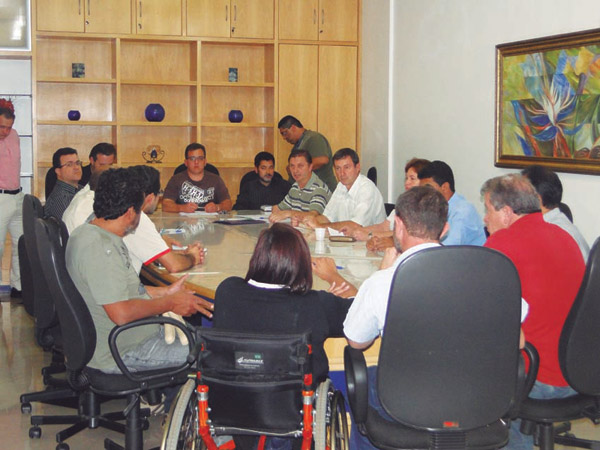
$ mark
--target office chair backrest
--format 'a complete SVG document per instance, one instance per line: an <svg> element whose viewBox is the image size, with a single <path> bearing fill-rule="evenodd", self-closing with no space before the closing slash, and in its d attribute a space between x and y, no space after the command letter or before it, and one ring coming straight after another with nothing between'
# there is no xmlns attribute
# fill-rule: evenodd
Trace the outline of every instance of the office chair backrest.
<svg viewBox="0 0 600 450"><path fill-rule="evenodd" d="M65 356L65 364L68 370L73 373L78 373L86 366L95 351L96 341L96 331L91 315L83 299L71 279L66 269L65 254L67 239L59 221L51 217L46 219L36 219L35 230L38 243L38 251L43 273L57 310L63 341L63 349Z"/></svg>
<svg viewBox="0 0 600 450"><path fill-rule="evenodd" d="M382 405L393 418L408 426L425 429L469 430L495 422L509 411L516 391L519 354L519 343L521 292L518 273L510 260L494 250L471 246L454 246L425 249L407 258L396 271L391 289L378 365L378 392Z"/></svg>
<svg viewBox="0 0 600 450"><path fill-rule="evenodd" d="M205 166L205 170L209 172L213 173L217 175L220 175L219 170L213 165L209 163L208 162ZM173 175L175 175L186 170L187 168L183 162L182 164L181 164L175 168Z"/></svg>
<svg viewBox="0 0 600 450"><path fill-rule="evenodd" d="M39 274L32 286L33 290L34 312L36 319L36 329L43 331L58 325L56 313L53 301L42 273L42 269L37 250L37 240L35 230L35 221L44 216L43 206L37 197L27 194L24 197L22 210L23 220L23 235L25 239L25 247L31 271L34 274Z"/></svg>
<svg viewBox="0 0 600 450"><path fill-rule="evenodd" d="M600 395L600 357L598 353L598 345L600 338L600 237L595 242L590 252L584 276L580 288L565 322L559 341L559 363L564 376L571 386L580 393L591 395Z"/></svg>

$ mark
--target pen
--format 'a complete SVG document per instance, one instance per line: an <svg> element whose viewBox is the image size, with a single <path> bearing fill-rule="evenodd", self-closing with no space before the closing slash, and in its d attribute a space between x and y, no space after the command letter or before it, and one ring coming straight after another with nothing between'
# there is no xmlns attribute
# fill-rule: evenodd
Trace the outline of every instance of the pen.
<svg viewBox="0 0 600 450"><path fill-rule="evenodd" d="M336 265L336 269L340 270L344 269L344 267Z"/></svg>

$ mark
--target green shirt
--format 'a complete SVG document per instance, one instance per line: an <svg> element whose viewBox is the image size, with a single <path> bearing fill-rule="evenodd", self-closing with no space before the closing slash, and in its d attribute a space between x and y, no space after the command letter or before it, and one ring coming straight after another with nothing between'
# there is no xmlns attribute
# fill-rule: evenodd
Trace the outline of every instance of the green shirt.
<svg viewBox="0 0 600 450"><path fill-rule="evenodd" d="M305 130L302 136L291 150L307 150L310 154L313 160L318 157L325 156L329 159L328 163L319 168L314 170L317 176L326 183L332 193L338 184L333 171L332 151L329 143L323 135L315 131L309 130Z"/></svg>
<svg viewBox="0 0 600 450"><path fill-rule="evenodd" d="M306 212L315 211L322 214L331 196L331 192L325 183L313 172L309 180L304 188L300 188L297 182L295 182L285 197L277 206L282 210L293 210Z"/></svg>
<svg viewBox="0 0 600 450"><path fill-rule="evenodd" d="M103 370L114 368L116 364L110 352L108 344L108 335L116 325L108 316L102 305L110 304L135 298L150 299L132 265L127 248L123 242L122 238L95 225L87 223L75 229L69 238L66 251L67 270L89 309L96 328L97 340L96 349L88 366ZM133 348L158 331L159 324L133 328L121 334L117 343L121 354Z"/></svg>

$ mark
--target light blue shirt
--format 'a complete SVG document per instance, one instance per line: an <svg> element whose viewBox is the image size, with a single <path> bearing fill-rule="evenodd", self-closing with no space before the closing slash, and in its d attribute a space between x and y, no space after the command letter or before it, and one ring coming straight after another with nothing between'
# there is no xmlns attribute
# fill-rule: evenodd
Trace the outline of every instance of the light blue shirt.
<svg viewBox="0 0 600 450"><path fill-rule="evenodd" d="M462 196L458 194L454 193L449 201L448 222L450 229L448 233L443 237L441 241L443 245L474 245L479 246L483 245L486 239L482 220L473 205Z"/></svg>

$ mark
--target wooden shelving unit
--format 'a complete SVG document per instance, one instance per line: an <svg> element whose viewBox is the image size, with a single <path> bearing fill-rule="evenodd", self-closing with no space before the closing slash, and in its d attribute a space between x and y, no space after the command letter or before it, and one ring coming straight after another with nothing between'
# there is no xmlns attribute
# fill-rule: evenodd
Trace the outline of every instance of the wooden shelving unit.
<svg viewBox="0 0 600 450"><path fill-rule="evenodd" d="M32 6L38 13L38 25L33 52L34 67L35 193L42 198L45 173L51 165L51 155L59 147L70 146L79 150L81 159L85 161L92 146L103 141L114 143L118 150L118 164L124 166L145 163L141 153L151 146L158 146L166 153L161 162L152 166L160 170L163 187L175 168L183 162L185 147L192 141L202 142L207 148L207 160L218 167L235 201L241 176L253 168L253 158L257 152L265 150L275 154L279 169L285 165L289 145L278 136L277 121L282 114L296 113L308 128L317 129L317 114L329 114L328 109L314 108L315 120L290 107L300 95L289 97L289 91L312 83L315 106L319 101L316 95L323 73L311 80L294 78L295 65L290 72L281 66L280 46L309 43L288 37L280 44L279 35L286 26L291 26L289 8L305 10L302 17L313 17L313 3L327 18L325 23L327 39L351 39L343 44L356 49L358 45L357 20L360 0L323 0L292 3L288 0L259 0L252 2L233 0L143 0L143 14L140 20L140 5L137 1L111 0L105 6L113 12L121 9L130 26L107 22L104 32L100 20L109 12L97 10L104 4L98 0L91 0L91 17L87 5L81 12L67 0L53 7L50 0L34 0ZM332 32L331 11L349 4L350 12L340 15L350 23L343 30L336 24L337 36ZM160 103L166 112L163 122L147 122L144 109L151 103ZM356 108L357 92L343 92L344 101L335 100L332 104ZM72 63L85 64L85 78L72 78ZM241 123L230 123L227 116L231 110L242 110L244 118ZM226 29L214 33L202 23L227 22ZM72 26L53 19L63 13L52 8L67 9L64 13L73 19ZM314 56L310 64L337 64L337 59ZM68 121L68 110L80 110L80 121ZM342 68L357 73L357 62L355 57ZM313 31L315 50L331 41L319 41L319 33ZM238 82L229 82L229 68L237 68ZM329 119L331 123L346 125L348 113L343 117ZM356 130L350 127L353 143L357 142ZM293 59L293 52L287 52L286 64ZM39 13L52 15L40 21ZM340 75L324 89L341 80Z"/></svg>

